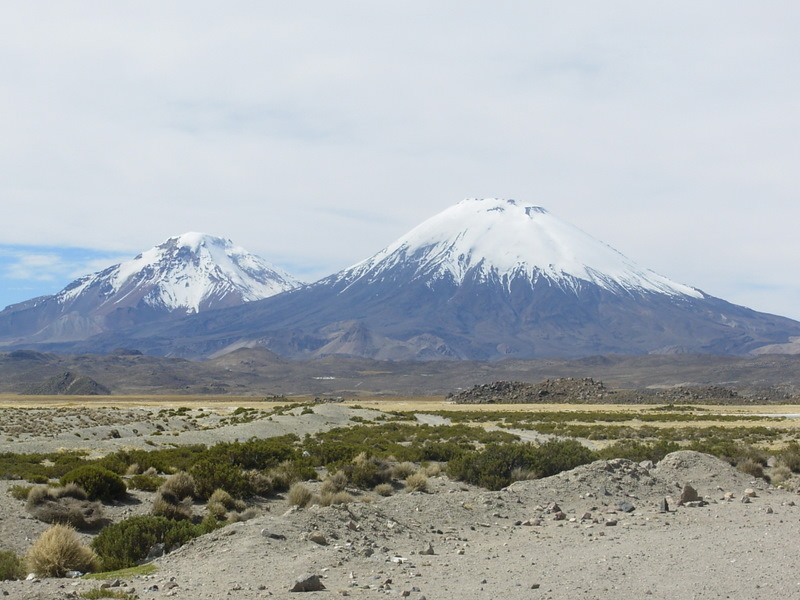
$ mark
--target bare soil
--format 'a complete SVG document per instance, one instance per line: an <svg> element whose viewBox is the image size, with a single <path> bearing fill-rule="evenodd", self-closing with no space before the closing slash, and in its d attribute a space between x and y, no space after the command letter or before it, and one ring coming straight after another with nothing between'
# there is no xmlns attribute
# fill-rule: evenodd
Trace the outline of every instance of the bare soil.
<svg viewBox="0 0 800 600"><path fill-rule="evenodd" d="M517 599L724 598L791 598L800 596L800 566L793 550L800 535L800 500L794 491L772 488L763 480L755 480L719 460L702 454L684 451L669 455L657 465L640 465L623 460L599 461L550 478L520 482L493 493L439 476L430 478L428 493L398 491L388 498L361 494L372 501L327 507L291 508L283 497L258 505L258 516L199 538L154 561L156 573L123 578L118 587L142 598L239 599L312 597L444 599ZM227 425L231 407L191 408L209 414L192 426L192 415L167 416L150 407L69 409L64 413L20 411L29 419L11 422L9 410L3 410L0 452L50 451L65 447L86 447L97 453L144 443L204 443L294 432L301 435L348 423L352 417L373 418L375 411L335 403L316 406L313 414L294 414ZM16 482L0 482L0 548L23 553L47 527L26 514L23 503L8 496L7 488ZM102 582L77 578L0 582L0 594L16 599L66 599L99 587ZM129 501L104 507L113 520L149 512L152 494L136 492ZM289 591L297 577L306 574L318 575L325 590L305 593ZM683 489L689 483L705 501L699 506L677 505ZM157 425L164 427L160 436L151 435ZM107 437L114 428L121 437ZM660 511L666 499L668 512Z"/></svg>

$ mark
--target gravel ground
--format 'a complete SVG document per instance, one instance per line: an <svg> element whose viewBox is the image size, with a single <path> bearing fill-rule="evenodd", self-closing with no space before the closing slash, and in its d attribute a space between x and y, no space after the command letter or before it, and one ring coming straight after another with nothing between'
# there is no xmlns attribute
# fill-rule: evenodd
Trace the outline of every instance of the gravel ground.
<svg viewBox="0 0 800 600"><path fill-rule="evenodd" d="M291 509L283 498L268 502L256 518L222 528L154 561L156 573L122 580L120 589L134 592L139 598L238 599L311 597L446 599L577 599L680 598L783 599L800 597L800 574L794 549L800 536L800 500L794 492L771 488L764 481L751 479L718 459L692 452L677 452L652 467L621 460L599 461L550 478L516 483L502 491L489 492L439 476L430 479L428 493L406 493L340 506ZM27 516L23 504L5 493L10 482L0 484L0 548L23 552L47 526ZM96 580L38 579L31 581L0 582L0 594L17 600L73 598L100 585ZM315 414L287 418L300 434L348 421L350 414L345 407L331 406ZM106 507L113 520L148 512L152 494L137 494L133 502ZM282 420L214 429L217 436L249 438L250 426L283 428ZM290 591L297 577L316 574L325 590L302 593ZM686 484L693 485L704 502L678 506Z"/></svg>

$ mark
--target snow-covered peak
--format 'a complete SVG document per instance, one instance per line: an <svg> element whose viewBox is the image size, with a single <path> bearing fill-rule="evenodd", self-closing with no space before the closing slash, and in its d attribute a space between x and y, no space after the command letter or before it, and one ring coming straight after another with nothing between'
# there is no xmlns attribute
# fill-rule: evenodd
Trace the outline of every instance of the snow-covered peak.
<svg viewBox="0 0 800 600"><path fill-rule="evenodd" d="M234 244L230 240L202 233L190 232L169 239L130 260L78 280L58 294L60 302L66 303L75 299L89 289L97 290L107 304L124 305L140 301L153 307L192 312L266 298L301 285L294 277Z"/></svg>
<svg viewBox="0 0 800 600"><path fill-rule="evenodd" d="M639 266L616 250L554 216L542 207L513 200L491 198L487 199L466 199L427 220L372 257L341 273L341 279L351 282L361 278L376 279L388 270L403 265L413 268L416 276L432 281L449 277L460 284L468 274L509 284L514 279L522 276L534 281L543 276L565 287L576 288L586 281L611 290L643 291L699 298L703 296L698 290L675 282Z"/></svg>

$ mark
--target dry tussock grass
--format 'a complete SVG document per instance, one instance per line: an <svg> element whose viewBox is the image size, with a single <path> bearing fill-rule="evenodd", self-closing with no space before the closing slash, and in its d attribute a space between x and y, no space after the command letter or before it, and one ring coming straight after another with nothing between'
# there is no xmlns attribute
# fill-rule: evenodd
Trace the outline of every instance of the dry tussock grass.
<svg viewBox="0 0 800 600"><path fill-rule="evenodd" d="M44 532L34 543L27 555L25 560L28 570L41 577L64 577L68 571L93 572L99 568L99 560L96 554L88 547L83 545L73 528L63 525L54 525Z"/></svg>

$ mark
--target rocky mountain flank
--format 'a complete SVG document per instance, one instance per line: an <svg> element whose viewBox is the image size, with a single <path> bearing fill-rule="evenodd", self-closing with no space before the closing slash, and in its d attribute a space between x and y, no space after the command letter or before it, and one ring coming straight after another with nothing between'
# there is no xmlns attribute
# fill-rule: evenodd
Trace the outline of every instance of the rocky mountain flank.
<svg viewBox="0 0 800 600"><path fill-rule="evenodd" d="M500 381L477 385L468 390L449 394L448 399L458 404L525 404L568 403L572 404L613 403L679 403L700 402L706 404L744 404L756 402L778 402L797 401L782 388L767 387L745 393L731 388L719 386L677 386L666 389L609 389L603 382L588 378L577 379L564 378L554 380L548 379L538 383L528 383L512 381Z"/></svg>

